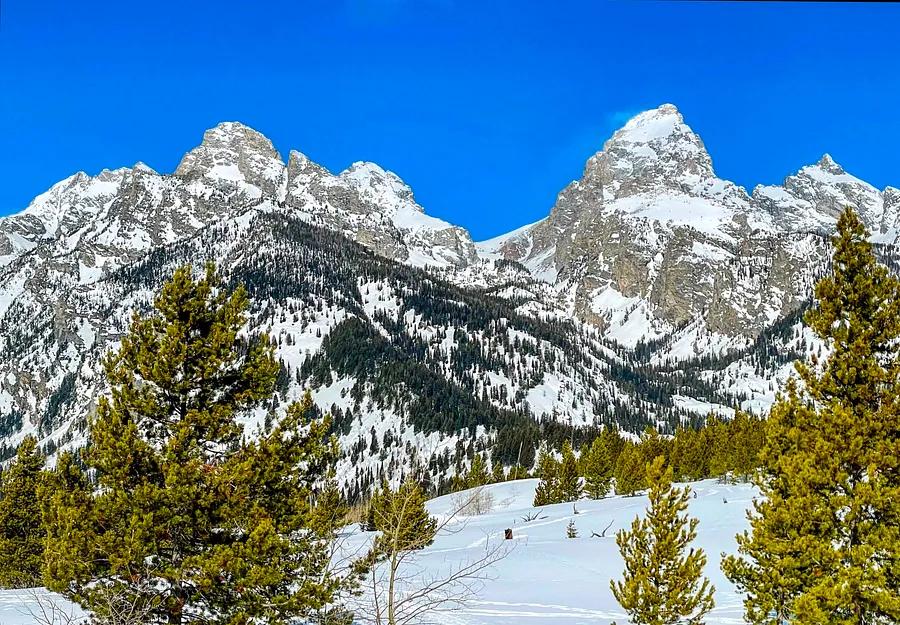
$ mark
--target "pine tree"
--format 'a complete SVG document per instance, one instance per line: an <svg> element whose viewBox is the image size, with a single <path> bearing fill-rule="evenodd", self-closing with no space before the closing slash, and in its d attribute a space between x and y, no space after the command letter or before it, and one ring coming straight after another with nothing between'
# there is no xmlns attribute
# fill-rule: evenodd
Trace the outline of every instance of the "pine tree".
<svg viewBox="0 0 900 625"><path fill-rule="evenodd" d="M580 478L577 467L577 461L569 441L564 441L561 460L558 466L557 491L555 502L566 502L575 501L581 498L583 491Z"/></svg>
<svg viewBox="0 0 900 625"><path fill-rule="evenodd" d="M570 519L566 530L567 538L571 539L578 538L578 531L574 521L574 519Z"/></svg>
<svg viewBox="0 0 900 625"><path fill-rule="evenodd" d="M728 426L730 442L729 448L730 458L728 469L740 480L747 481L755 470L760 466L760 455L765 439L765 421L738 409Z"/></svg>
<svg viewBox="0 0 900 625"><path fill-rule="evenodd" d="M709 476L709 456L708 449L704 446L701 432L691 428L681 428L676 431L673 442L671 462L675 476L680 480L686 480L691 481L703 479Z"/></svg>
<svg viewBox="0 0 900 625"><path fill-rule="evenodd" d="M731 468L730 445L730 434L724 420L721 416L711 414L707 419L704 427L701 432L701 440L707 455L708 476L721 478L721 481L727 481L727 476Z"/></svg>
<svg viewBox="0 0 900 625"><path fill-rule="evenodd" d="M559 484L558 473L559 470L558 463L545 447L542 447L539 454L537 471L540 478L535 494L533 505L537 507L552 504L558 501Z"/></svg>
<svg viewBox="0 0 900 625"><path fill-rule="evenodd" d="M670 454L671 443L660 435L657 429L648 426L643 433L638 448L640 449L643 463L645 467L654 461L657 457L662 456L668 461Z"/></svg>
<svg viewBox="0 0 900 625"><path fill-rule="evenodd" d="M40 585L45 532L41 518L40 492L42 488L42 471L45 460L38 448L36 438L29 436L24 439L18 448L15 460L3 474L0 484L0 586L8 588L32 587Z"/></svg>
<svg viewBox="0 0 900 625"><path fill-rule="evenodd" d="M342 529L346 523L346 519L350 509L342 495L336 479L334 468L329 466L325 471L325 477L319 485L315 497L315 504L310 509L307 525L318 536L334 537L337 530ZM311 408L313 404L311 395L308 391L304 396L303 402L299 405L301 410Z"/></svg>
<svg viewBox="0 0 900 625"><path fill-rule="evenodd" d="M611 464L614 468L626 441L620 434L616 427L605 426L600 435L603 444L609 452Z"/></svg>
<svg viewBox="0 0 900 625"><path fill-rule="evenodd" d="M486 484L490 481L485 462L480 454L475 454L465 480L465 488L472 488L482 486Z"/></svg>
<svg viewBox="0 0 900 625"><path fill-rule="evenodd" d="M798 382L790 383L771 411L763 453L763 474L758 481L761 496L750 515L751 532L737 536L740 557L729 557L722 563L727 576L748 595L745 601L746 619L752 623L823 623L865 625L900 621L900 385L900 350L900 282L876 261L864 225L849 208L839 217L832 272L815 286L816 306L806 313L805 322L832 349L825 362L797 363Z"/></svg>
<svg viewBox="0 0 900 625"><path fill-rule="evenodd" d="M616 493L620 495L631 496L635 495L637 491L644 489L646 485L646 468L642 453L638 446L629 441L625 443L619 456L614 472Z"/></svg>
<svg viewBox="0 0 900 625"><path fill-rule="evenodd" d="M247 297L243 289L226 292L212 266L196 281L188 267L179 268L154 300L154 312L144 318L136 314L119 350L106 358L106 373L112 388L111 398L101 398L90 426L91 445L84 460L97 479L88 496L66 497L56 493L44 515L53 523L48 539L47 584L103 617L103 597L111 590L150 611L146 623L177 625L194 621L200 614L208 625L284 622L317 611L330 602L345 580L331 573L330 552L342 519L328 518L334 495L327 481L338 451L327 419L319 418L310 395L291 406L269 434L248 442L238 418L266 405L273 393L278 366L267 338L245 341L239 334L246 322ZM79 479L71 473L56 479Z"/></svg>
<svg viewBox="0 0 900 625"><path fill-rule="evenodd" d="M613 465L611 459L611 452L607 447L603 437L596 437L585 455L584 462L585 491L591 499L601 499L609 493L613 476Z"/></svg>
<svg viewBox="0 0 900 625"><path fill-rule="evenodd" d="M65 580L88 579L91 574L91 565L87 557L93 549L89 542L94 533L85 531L84 524L87 520L72 512L89 510L92 497L92 485L72 453L64 452L58 456L54 469L47 473L42 499L42 520L47 533L46 542L52 548L45 551L44 564L44 575L48 585L53 585L55 580Z"/></svg>
<svg viewBox="0 0 900 625"><path fill-rule="evenodd" d="M382 479L380 487L376 488L373 492L366 508L366 518L363 526L363 530L369 532L374 532L378 530L377 523L377 516L382 513L380 511L385 504L384 500L391 495L390 487L386 479Z"/></svg>
<svg viewBox="0 0 900 625"><path fill-rule="evenodd" d="M506 479L511 480L528 479L530 476L529 471L521 464L514 464L507 472Z"/></svg>
<svg viewBox="0 0 900 625"><path fill-rule="evenodd" d="M405 480L396 491L387 491L381 493L374 507L375 524L381 535L376 539L374 549L379 558L388 557L403 552L422 549L430 545L434 541L437 525L436 519L429 514L425 506L425 496L421 488L415 481Z"/></svg>
<svg viewBox="0 0 900 625"><path fill-rule="evenodd" d="M502 463L498 461L494 461L492 464L491 477L491 483L503 483L506 479L506 475L504 471L504 468Z"/></svg>
<svg viewBox="0 0 900 625"><path fill-rule="evenodd" d="M615 537L625 564L624 578L620 581L611 581L610 586L613 594L635 625L674 625L678 623L701 624L705 615L713 608L714 589L703 575L706 557L702 550L689 547L696 537L697 519L691 518L686 513L690 492L689 488L679 489L672 486L672 469L665 469L665 460L660 455L647 467L647 477L650 484L649 505L645 519L635 518L629 531L620 530Z"/></svg>
<svg viewBox="0 0 900 625"><path fill-rule="evenodd" d="M746 532L737 536L738 550L743 557L729 555L723 559L722 568L728 578L747 594L744 603L746 620L755 625L780 625L793 621L794 601L821 571L814 561L815 554L807 549L803 541L798 540L807 523L819 523L793 505L795 493L791 480L785 479L779 466L783 459L789 459L796 444L808 444L797 439L796 434L802 431L811 432L814 413L800 401L795 379L791 379L770 412L766 444L761 454L765 472L755 480L764 496L754 500L750 518L752 534Z"/></svg>

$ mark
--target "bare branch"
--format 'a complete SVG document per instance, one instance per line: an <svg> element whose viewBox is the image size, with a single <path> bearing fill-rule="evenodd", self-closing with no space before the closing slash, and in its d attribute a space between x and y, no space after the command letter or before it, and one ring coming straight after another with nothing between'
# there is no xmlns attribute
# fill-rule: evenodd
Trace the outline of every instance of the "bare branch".
<svg viewBox="0 0 900 625"><path fill-rule="evenodd" d="M387 547L378 564L372 568L368 595L356 612L357 619L373 625L426 625L434 615L463 606L477 596L486 581L490 579L490 568L509 554L510 549L502 536L494 537L485 534L483 551L473 558L449 565L446 570L428 572L420 562L423 549L432 543L434 536L448 536L462 531L466 527L465 517L485 508L486 501L492 506L493 498L486 499L482 487L452 499L450 511L438 518L435 534L411 538L405 530L403 521L411 495L398 502L392 515L383 514L378 517L382 534L378 540ZM392 550L391 545L401 548Z"/></svg>
<svg viewBox="0 0 900 625"><path fill-rule="evenodd" d="M606 537L606 533L610 528L613 524L613 520L611 520L607 526L602 530L602 533L598 534L596 532L592 531L592 537L602 538Z"/></svg>
<svg viewBox="0 0 900 625"><path fill-rule="evenodd" d="M74 604L62 601L60 597L54 595L48 591L36 588L26 590L28 601L21 611L37 625L87 625L89 618Z"/></svg>

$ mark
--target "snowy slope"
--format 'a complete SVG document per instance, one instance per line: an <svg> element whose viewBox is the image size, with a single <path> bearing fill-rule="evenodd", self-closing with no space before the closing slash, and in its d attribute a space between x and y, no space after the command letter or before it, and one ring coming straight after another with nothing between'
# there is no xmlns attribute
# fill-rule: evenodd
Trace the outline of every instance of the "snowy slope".
<svg viewBox="0 0 900 625"><path fill-rule="evenodd" d="M507 556L493 567L476 600L434 618L443 625L519 625L538 624L605 625L613 621L626 624L627 618L609 591L609 580L620 576L623 567L614 538L615 531L629 526L633 518L646 509L647 497L612 497L598 501L584 500L575 504L579 514L574 515L571 503L542 507L540 519L525 524L522 518L531 511L536 480L523 480L484 487L494 498L494 510L486 515L462 519L415 558L415 566L423 566L423 575L436 575L480 556L486 541L501 540L505 528L512 528L514 537ZM747 527L745 513L755 492L748 485L722 485L712 480L691 484L698 497L690 501L689 513L699 519L697 545L705 549L709 562L705 571L716 587L716 607L705 622L716 625L731 625L742 622L741 598L719 570L720 554L735 552L734 535ZM39 625L25 613L35 604L26 592L0 591L0 622L4 625ZM360 551L372 537L352 525L345 548L351 553ZM447 514L459 493L429 501L428 508L435 515ZM578 539L566 539L566 525L573 518L580 534ZM591 538L591 531L601 532L612 521L605 538Z"/></svg>
<svg viewBox="0 0 900 625"><path fill-rule="evenodd" d="M572 503L542 507L540 519L525 524L523 517L534 510L532 503L537 480L523 480L484 487L494 498L495 508L489 514L461 519L458 525L452 526L414 561L428 573L437 574L476 558L485 550L485 541L502 540L504 528L512 528L514 537L508 555L494 566L477 600L465 607L440 616L439 622L449 625L521 625L532 623L606 624L614 621L625 623L627 618L609 591L610 579L620 577L623 566L614 537L615 531L628 527L635 516L642 514L648 502L645 496L625 498L613 497L598 501L584 500L576 503L577 515L573 515ZM716 608L705 622L724 625L742 621L741 598L719 570L721 552L732 553L735 549L734 535L747 527L745 513L755 492L749 485L722 485L710 480L691 484L698 497L690 501L689 513L699 518L697 545L706 551L709 562L705 571L716 587ZM459 494L429 501L428 509L435 515L447 514ZM566 526L573 518L580 534L578 539L566 539ZM591 531L600 533L612 521L605 538L591 537ZM359 533L351 547L368 539L368 535Z"/></svg>

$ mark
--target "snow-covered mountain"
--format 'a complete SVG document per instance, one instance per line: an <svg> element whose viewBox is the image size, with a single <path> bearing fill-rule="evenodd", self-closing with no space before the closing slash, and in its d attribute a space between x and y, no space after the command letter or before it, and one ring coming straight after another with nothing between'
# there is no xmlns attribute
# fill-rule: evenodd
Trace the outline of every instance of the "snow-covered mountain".
<svg viewBox="0 0 900 625"><path fill-rule="evenodd" d="M99 359L120 338L132 310L146 308L154 291L178 264L216 261L231 281L247 283L252 297L251 331L269 331L283 365L278 394L267 410L248 417L248 429L262 427L307 386L323 410L332 410L345 455L340 472L349 490L361 489L384 472L397 476L413 462L428 463L436 477L449 477L465 465L474 448L489 448L496 461L512 463L521 445L527 463L539 439L564 439L572 430L614 423L635 432L650 424L664 429L736 405L765 410L795 357L818 347L798 323L816 277L827 269L829 232L842 205L855 206L869 225L883 257L892 263L899 230L900 190L878 190L845 172L828 156L773 187L759 187L751 193L716 176L704 145L673 106L666 105L633 118L587 161L583 177L564 188L547 218L487 242L474 243L466 230L427 215L402 179L372 163L356 163L336 175L293 150L285 163L268 138L236 122L223 123L205 132L202 143L185 155L173 174L159 174L145 165L69 177L39 196L21 213L0 219L0 439L6 446L2 458L28 433L37 433L50 449L83 443L85 419L104 386Z"/></svg>
<svg viewBox="0 0 900 625"><path fill-rule="evenodd" d="M827 235L833 231L839 211L850 205L860 212L877 242L894 245L898 238L898 190L889 187L883 192L847 173L828 156L785 179L782 186L758 186L750 196L742 187L717 177L701 139L686 124L676 108L668 104L636 116L606 142L602 150L587 160L582 178L563 189L547 219L478 245L481 255L518 261L552 286L559 302L575 317L600 327L604 336L631 347L647 341L665 342L655 354L659 362L716 354L746 343L809 299L812 284L824 269L828 254Z"/></svg>

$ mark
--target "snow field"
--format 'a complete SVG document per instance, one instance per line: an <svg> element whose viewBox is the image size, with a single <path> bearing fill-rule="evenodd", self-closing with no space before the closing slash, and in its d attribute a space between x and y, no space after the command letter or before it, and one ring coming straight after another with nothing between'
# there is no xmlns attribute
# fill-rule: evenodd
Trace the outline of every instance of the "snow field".
<svg viewBox="0 0 900 625"><path fill-rule="evenodd" d="M495 504L489 514L462 518L413 560L425 575L437 575L481 556L487 545L502 541L505 528L512 528L513 536L507 556L492 567L477 599L436 616L431 620L448 625L608 624L614 621L625 624L628 619L609 590L610 579L620 579L623 567L615 540L615 532L628 526L647 507L647 496L611 497L599 501L581 500L575 504L576 514L571 503L541 507L539 518L526 523L522 518L537 511L531 505L538 480L531 479L486 486ZM725 485L709 480L690 484L697 496L690 501L689 513L699 518L697 545L705 550L708 560L706 573L716 587L716 607L705 622L726 625L743 622L741 597L723 575L719 567L722 553L736 550L735 535L747 527L745 513L755 493L752 485ZM428 509L438 517L451 511L460 494L454 494L428 501ZM359 550L373 537L354 526L347 547ZM580 537L567 539L566 525L573 518ZM610 524L603 538L592 537L591 532L600 534Z"/></svg>
<svg viewBox="0 0 900 625"><path fill-rule="evenodd" d="M491 567L476 600L439 614L430 620L446 625L605 625L615 621L624 624L628 619L609 591L610 580L620 578L623 566L615 541L615 532L629 526L636 515L642 515L647 505L647 496L625 497L614 496L599 501L581 500L575 504L576 514L571 503L544 506L535 520L526 523L522 518L537 511L531 506L538 479L509 482L484 487L493 499L493 510L485 515L460 518L412 561L424 575L438 575L482 555L487 545L502 541L505 528L514 530L506 557ZM719 569L722 552L731 553L735 548L735 534L747 528L745 513L756 491L747 484L725 485L709 480L690 484L697 496L690 500L689 513L700 520L696 545L704 549L708 558L706 573L716 587L716 607L705 621L712 625L733 625L743 622L741 598ZM0 625L42 625L33 615L39 608L39 597L52 598L64 607L66 602L44 590L0 590ZM373 535L350 525L344 548L351 553L363 551ZM428 510L439 518L453 510L461 495L457 493L429 501ZM573 518L580 537L566 539L566 526ZM601 533L609 525L604 538L591 537L591 532Z"/></svg>

